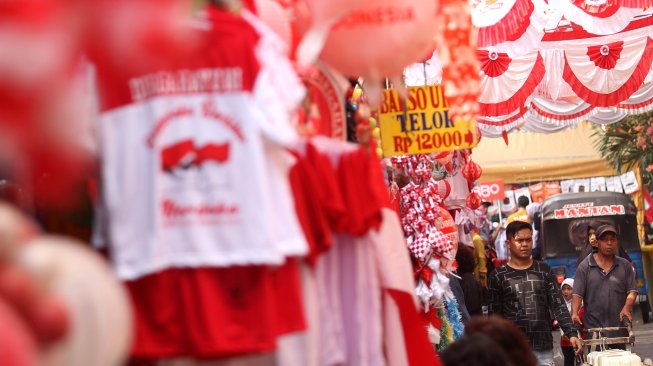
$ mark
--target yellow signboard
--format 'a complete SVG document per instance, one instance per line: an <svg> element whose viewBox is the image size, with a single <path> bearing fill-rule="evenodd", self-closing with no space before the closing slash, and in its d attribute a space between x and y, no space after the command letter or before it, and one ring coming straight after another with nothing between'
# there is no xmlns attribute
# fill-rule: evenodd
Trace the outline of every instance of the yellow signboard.
<svg viewBox="0 0 653 366"><path fill-rule="evenodd" d="M477 129L473 120L465 121L454 121L449 119L448 106L442 85L433 85L429 86L408 88L408 97L404 100L400 99L395 89L385 89L383 100L379 110L379 123L381 131L381 140L384 156L421 154L442 151L471 148L475 147L477 143Z"/></svg>

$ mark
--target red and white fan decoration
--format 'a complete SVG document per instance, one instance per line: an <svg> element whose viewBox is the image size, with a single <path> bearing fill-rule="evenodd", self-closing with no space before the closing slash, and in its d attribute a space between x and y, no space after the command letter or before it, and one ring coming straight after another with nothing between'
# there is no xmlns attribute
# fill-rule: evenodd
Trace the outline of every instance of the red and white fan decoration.
<svg viewBox="0 0 653 366"><path fill-rule="evenodd" d="M605 42L601 39L563 51L565 57L563 75L564 79L579 97L592 105L604 107L613 106L627 99L641 86L649 71L653 60L653 40L647 35L642 36L625 37L621 40L610 42Z"/></svg>
<svg viewBox="0 0 653 366"><path fill-rule="evenodd" d="M558 131L586 120L602 124L615 122L629 114L641 113L653 109L653 92L651 67L653 63L653 15L633 20L622 30L615 34L607 35L592 34L577 27L561 29L546 34L537 49L523 55L513 57L503 53L498 53L489 48L479 49L478 54L481 67L481 115L477 120L479 128L486 137L506 137L505 133L517 128L529 131L548 133Z"/></svg>
<svg viewBox="0 0 653 366"><path fill-rule="evenodd" d="M533 51L521 57L513 58L504 53L480 49L477 54L481 68L481 94L479 98L480 114L484 116L500 116L509 114L523 107L544 76L545 69L542 57L538 51Z"/></svg>

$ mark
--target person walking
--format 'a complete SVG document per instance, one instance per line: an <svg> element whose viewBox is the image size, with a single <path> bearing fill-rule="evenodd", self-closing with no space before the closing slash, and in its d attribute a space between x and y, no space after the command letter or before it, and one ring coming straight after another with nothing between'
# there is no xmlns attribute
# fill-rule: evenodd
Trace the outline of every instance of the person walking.
<svg viewBox="0 0 653 366"><path fill-rule="evenodd" d="M531 256L533 247L533 231L529 222L513 221L506 227L507 246L510 252L510 258L506 264L494 270L489 277L488 295L489 313L500 315L516 324L527 336L540 366L553 366L553 345L551 312L553 313L564 333L578 353L582 352L582 344L574 327L568 310L552 270L546 263L534 260Z"/></svg>
<svg viewBox="0 0 653 366"><path fill-rule="evenodd" d="M484 286L487 286L487 270L486 245L485 241L481 235L475 228L473 236L474 254L476 258L476 263L473 272L474 277Z"/></svg>
<svg viewBox="0 0 653 366"><path fill-rule="evenodd" d="M456 261L458 265L457 274L461 277L460 284L464 295L465 305L470 316L479 315L483 315L482 309L485 304L485 289L481 283L475 278L474 273L476 261L475 251L471 248L464 245L459 245L456 257Z"/></svg>
<svg viewBox="0 0 653 366"><path fill-rule="evenodd" d="M518 196L517 202L518 210L512 214L508 217L507 222L509 224L514 221L521 221L529 223L532 221L528 214L526 208L530 203L529 197L523 196Z"/></svg>
<svg viewBox="0 0 653 366"><path fill-rule="evenodd" d="M596 231L598 227L605 224L599 221L592 221L588 223L587 232L587 241L585 245L581 251L577 260L576 267L590 254L598 252L598 246L596 238ZM619 246L617 255L627 260L632 264L632 260L625 250L620 246Z"/></svg>
<svg viewBox="0 0 653 366"><path fill-rule="evenodd" d="M616 228L610 225L601 225L596 230L598 252L587 256L579 265L577 269L573 288L572 311L572 320L577 324L583 324L587 328L614 327L622 326L622 321L627 318L632 323L632 308L638 295L634 268L627 260L616 255L618 251L619 243ZM627 336L626 330L619 332L611 332L605 336L612 337ZM582 302L585 308L584 320L582 322L578 313Z"/></svg>
<svg viewBox="0 0 653 366"><path fill-rule="evenodd" d="M564 366L575 366L575 352L571 343L567 337L561 334L560 344L561 350L564 357ZM572 308L573 290L574 278L567 278L563 280L561 285L561 289L567 308L571 315ZM579 312L579 316L581 320L583 319L584 309L582 306Z"/></svg>

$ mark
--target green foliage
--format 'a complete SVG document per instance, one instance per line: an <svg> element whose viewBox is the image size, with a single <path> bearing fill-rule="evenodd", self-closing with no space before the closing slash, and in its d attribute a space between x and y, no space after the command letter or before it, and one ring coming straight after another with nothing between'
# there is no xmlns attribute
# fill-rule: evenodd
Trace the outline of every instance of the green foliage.
<svg viewBox="0 0 653 366"><path fill-rule="evenodd" d="M595 141L595 145L602 157L612 164L616 171L627 171L639 166L641 169L641 173L644 185L649 188L653 183L653 113L645 113L643 114L629 116L616 123L600 127L596 126L593 135Z"/></svg>

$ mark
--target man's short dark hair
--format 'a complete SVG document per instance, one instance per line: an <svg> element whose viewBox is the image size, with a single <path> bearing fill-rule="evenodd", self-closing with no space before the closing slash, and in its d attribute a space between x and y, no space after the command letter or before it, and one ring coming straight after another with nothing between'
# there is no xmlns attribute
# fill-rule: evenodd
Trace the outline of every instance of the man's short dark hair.
<svg viewBox="0 0 653 366"><path fill-rule="evenodd" d="M521 230L523 229L527 229L531 230L532 233L533 230L531 224L527 222L523 221L512 221L506 228L506 236L507 240L513 239L516 233Z"/></svg>
<svg viewBox="0 0 653 366"><path fill-rule="evenodd" d="M527 196L522 196L518 197L518 207L522 207L525 208L529 205L530 201Z"/></svg>

